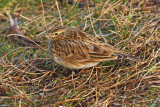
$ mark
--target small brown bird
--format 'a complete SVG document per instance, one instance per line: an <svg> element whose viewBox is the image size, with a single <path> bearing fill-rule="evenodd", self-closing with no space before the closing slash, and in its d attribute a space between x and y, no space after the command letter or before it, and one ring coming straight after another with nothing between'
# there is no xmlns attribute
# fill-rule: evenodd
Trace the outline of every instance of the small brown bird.
<svg viewBox="0 0 160 107"><path fill-rule="evenodd" d="M53 28L48 32L47 36L49 40L48 46L50 52L53 57L54 60L59 64L70 69L79 69L92 67L96 65L101 62L103 62L109 60L113 60L120 59L124 58L132 60L136 60L136 59L127 54L124 53L116 49L110 45L99 40L95 37L80 30L74 28L70 28L58 27L57 28Z"/></svg>

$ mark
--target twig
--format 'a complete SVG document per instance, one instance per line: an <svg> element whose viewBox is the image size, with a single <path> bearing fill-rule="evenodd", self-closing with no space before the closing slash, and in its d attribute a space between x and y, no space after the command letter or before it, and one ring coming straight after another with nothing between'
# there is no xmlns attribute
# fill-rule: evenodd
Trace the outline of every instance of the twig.
<svg viewBox="0 0 160 107"><path fill-rule="evenodd" d="M60 20L61 24L62 27L63 25L63 23L61 15L57 1L58 0L55 0L55 1L59 15Z"/></svg>

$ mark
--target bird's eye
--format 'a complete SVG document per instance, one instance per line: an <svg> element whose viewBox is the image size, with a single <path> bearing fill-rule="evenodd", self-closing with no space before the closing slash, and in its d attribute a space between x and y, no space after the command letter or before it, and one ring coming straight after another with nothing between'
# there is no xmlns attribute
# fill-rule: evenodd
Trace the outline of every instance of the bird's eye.
<svg viewBox="0 0 160 107"><path fill-rule="evenodd" d="M53 34L56 36L59 34L57 33Z"/></svg>

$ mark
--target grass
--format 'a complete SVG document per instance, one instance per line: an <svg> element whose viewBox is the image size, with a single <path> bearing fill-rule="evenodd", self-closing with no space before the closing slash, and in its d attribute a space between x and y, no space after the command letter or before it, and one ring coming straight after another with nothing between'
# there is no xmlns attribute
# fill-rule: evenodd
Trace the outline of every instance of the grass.
<svg viewBox="0 0 160 107"><path fill-rule="evenodd" d="M160 30L158 25L160 20L158 15L160 10L156 1L152 0L147 1L129 0L96 0L91 1L95 6L88 7L87 3L82 9L79 4L65 4L58 1L58 9L55 1L43 1L43 6L40 1L9 0L1 6L0 21L1 19L0 28L0 96L0 106L69 106L92 106L90 107L99 106L146 106L157 107L160 103L159 99L160 93L160 81L159 44ZM96 36L102 36L106 38L108 43L129 54L137 56L142 61L135 62L131 62L127 60L117 61L109 61L99 64L97 67L85 69L83 72L77 71L79 74L75 75L69 72L67 72L59 65L53 62L47 50L47 40L43 35L46 29L62 24L67 27L74 26ZM17 17L20 24L21 30L28 38L34 39L40 42L42 48L38 48L23 46L14 41L7 38L10 24L7 16L2 13L10 13Z"/></svg>

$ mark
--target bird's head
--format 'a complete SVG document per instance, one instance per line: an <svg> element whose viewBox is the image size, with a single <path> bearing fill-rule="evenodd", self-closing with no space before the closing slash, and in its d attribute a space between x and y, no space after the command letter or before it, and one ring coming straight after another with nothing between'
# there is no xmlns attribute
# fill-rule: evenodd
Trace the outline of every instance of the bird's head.
<svg viewBox="0 0 160 107"><path fill-rule="evenodd" d="M53 28L49 30L46 36L48 36L46 37L52 40L55 40L59 38L63 38L64 32L67 30L63 27L55 27L57 28Z"/></svg>

